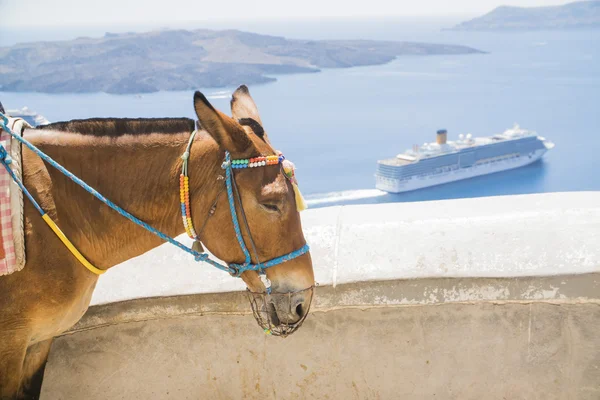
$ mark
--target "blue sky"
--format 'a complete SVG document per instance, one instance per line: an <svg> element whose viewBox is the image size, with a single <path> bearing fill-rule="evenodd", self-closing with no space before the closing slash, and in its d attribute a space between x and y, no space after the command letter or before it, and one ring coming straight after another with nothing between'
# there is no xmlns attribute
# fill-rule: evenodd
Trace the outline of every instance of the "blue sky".
<svg viewBox="0 0 600 400"><path fill-rule="evenodd" d="M242 20L331 16L338 17L457 15L478 15L489 11L499 5L530 6L539 6L563 4L570 2L563 0L415 0L411 1L395 0L268 0L227 0L223 1L155 0L134 1L126 0L104 0L100 1L80 0L0 0L0 12L4 27L62 27L90 25L139 24L154 23L175 24L218 19L225 20Z"/></svg>

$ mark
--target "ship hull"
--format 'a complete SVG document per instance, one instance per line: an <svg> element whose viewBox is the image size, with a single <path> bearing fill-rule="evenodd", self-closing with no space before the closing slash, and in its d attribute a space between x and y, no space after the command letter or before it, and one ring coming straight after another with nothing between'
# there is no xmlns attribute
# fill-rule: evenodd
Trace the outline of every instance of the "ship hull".
<svg viewBox="0 0 600 400"><path fill-rule="evenodd" d="M460 168L446 172L421 176L416 176L406 179L400 179L386 178L376 174L376 188L391 193L401 193L425 188L471 178L479 176L491 174L521 167L525 166L537 161L546 153L547 149L543 148L516 158L489 164L474 165L466 168Z"/></svg>

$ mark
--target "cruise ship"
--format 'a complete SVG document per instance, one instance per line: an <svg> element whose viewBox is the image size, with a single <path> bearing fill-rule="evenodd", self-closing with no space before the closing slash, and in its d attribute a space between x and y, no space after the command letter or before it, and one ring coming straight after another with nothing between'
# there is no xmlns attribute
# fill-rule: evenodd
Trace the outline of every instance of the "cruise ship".
<svg viewBox="0 0 600 400"><path fill-rule="evenodd" d="M387 192L396 193L409 191L516 168L530 164L540 159L546 152L554 147L553 143L531 131L519 127L517 124L513 128L489 137L474 137L470 134L460 134L457 141L447 141L447 131L443 129L437 131L436 143L426 143L422 146L413 146L413 149L400 154L395 157L378 161L376 176L376 188Z"/></svg>

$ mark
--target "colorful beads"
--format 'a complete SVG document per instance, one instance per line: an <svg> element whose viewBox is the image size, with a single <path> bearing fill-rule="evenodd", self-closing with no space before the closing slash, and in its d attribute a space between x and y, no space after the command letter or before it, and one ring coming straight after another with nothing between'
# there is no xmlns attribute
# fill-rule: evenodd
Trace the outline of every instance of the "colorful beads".
<svg viewBox="0 0 600 400"><path fill-rule="evenodd" d="M253 168L265 166L270 165L276 165L282 162L286 158L282 155L271 155L267 156L261 156L248 159L242 159L232 160L231 163L232 168L237 169L249 168Z"/></svg>
<svg viewBox="0 0 600 400"><path fill-rule="evenodd" d="M193 226L193 223L191 217L191 211L189 197L190 199L189 190L189 178L182 173L180 176L180 198L182 218L183 224L187 234L191 239L197 240L197 234Z"/></svg>
<svg viewBox="0 0 600 400"><path fill-rule="evenodd" d="M189 189L189 178L187 174L185 166L180 177L180 197L182 220L185 230L189 237L195 240L199 240L198 236L194 228L191 216L190 198ZM247 159L243 159L231 160L231 168L235 169L254 168L271 165L277 165L282 163L285 159L284 154L279 153L276 155L260 156ZM184 167L187 161L184 160Z"/></svg>

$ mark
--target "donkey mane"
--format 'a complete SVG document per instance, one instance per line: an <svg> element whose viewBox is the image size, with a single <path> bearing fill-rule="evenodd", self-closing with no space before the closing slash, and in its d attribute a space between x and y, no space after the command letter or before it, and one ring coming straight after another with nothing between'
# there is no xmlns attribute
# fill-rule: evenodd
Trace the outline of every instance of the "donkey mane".
<svg viewBox="0 0 600 400"><path fill-rule="evenodd" d="M92 118L88 119L78 119L67 121L53 123L37 127L36 129L49 130L76 133L84 135L108 137L117 137L125 135L142 135L154 133L173 134L185 132L192 132L195 128L195 120L187 118Z"/></svg>

